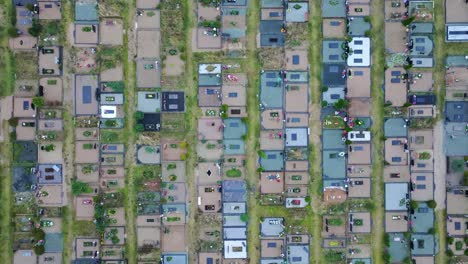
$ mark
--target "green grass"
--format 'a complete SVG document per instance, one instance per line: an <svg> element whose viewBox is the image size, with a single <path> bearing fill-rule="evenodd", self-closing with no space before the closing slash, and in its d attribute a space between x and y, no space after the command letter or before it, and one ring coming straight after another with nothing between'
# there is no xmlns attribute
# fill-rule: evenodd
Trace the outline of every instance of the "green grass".
<svg viewBox="0 0 468 264"><path fill-rule="evenodd" d="M2 88L0 90L0 96L5 96L10 95L14 92L15 82L15 58L13 54L9 48L9 43L8 30L12 28L11 22L16 22L16 18L15 11L12 1L6 0L0 0L0 4L2 7L2 18L0 21L0 83L2 84Z"/></svg>
<svg viewBox="0 0 468 264"><path fill-rule="evenodd" d="M372 192L372 198L374 202L374 210L372 210L373 229L372 232L372 251L373 263L378 264L383 263L383 252L384 224L383 220L384 216L383 185L383 159L382 155L383 151L383 141L379 139L383 136L383 123L384 111L383 107L384 103L383 92L381 88L383 83L384 75L385 58L384 53L384 41L383 37L384 31L384 24L383 17L380 12L376 12L376 10L383 10L384 1L372 1L371 6L373 11L371 17L372 30L371 34L375 37L371 38L372 54L371 83L372 109L371 117L373 122L371 130L373 137L372 145L373 147L373 160L372 181L373 185Z"/></svg>
<svg viewBox="0 0 468 264"><path fill-rule="evenodd" d="M168 114L164 112L161 117L161 137L174 137L182 139L184 138L186 129L188 131L187 126L186 128L188 122L187 118L184 114L176 113L178 114L172 113ZM186 109L190 109L195 102L193 102L194 99L189 97L186 101Z"/></svg>
<svg viewBox="0 0 468 264"><path fill-rule="evenodd" d="M120 45L116 47L104 47L98 48L98 50L96 54L96 62L98 63L100 71L102 71L114 68L121 64L121 60L122 62L124 57L123 54L123 49Z"/></svg>
<svg viewBox="0 0 468 264"><path fill-rule="evenodd" d="M0 177L0 208L2 208L0 215L0 238L3 242L0 246L0 258L6 263L13 263L12 259L13 255L12 246L13 237L11 221L13 214L13 194L11 189L12 183L11 171L12 157L10 137L5 136L5 141L0 144L0 169L2 176L7 175L6 177ZM13 54L9 49L7 30L10 28L10 22L15 19L13 3L7 0L0 0L0 4L3 12L0 22L0 82L1 86L0 93L0 97L10 95L13 93L15 85L15 63ZM9 131L6 122L4 122L4 127L0 127L4 135L8 135Z"/></svg>
<svg viewBox="0 0 468 264"><path fill-rule="evenodd" d="M324 121L324 128L335 129L344 129L346 125L345 120L344 122L343 117L337 116L327 116Z"/></svg>
<svg viewBox="0 0 468 264"><path fill-rule="evenodd" d="M135 122L134 114L125 115L123 134L123 140L127 152L125 162L127 168L126 187L121 191L125 196L124 202L126 217L126 233L127 233L125 249L126 257L130 263L137 263L137 257L136 216L136 193L137 189L134 174L136 166L134 161L135 145L137 135L134 130ZM124 74L124 81L126 84L126 88L124 91L125 101L124 106L126 113L134 113L136 100L136 63L128 61L129 53L129 37L127 31L124 31L123 40L122 59ZM127 5L121 13L124 28L128 28L134 24L133 15L135 12L136 0L126 2Z"/></svg>
<svg viewBox="0 0 468 264"><path fill-rule="evenodd" d="M161 166L159 165L140 165L135 168L135 169L133 173L135 179L134 180L137 191L144 191L148 189L143 184L147 181L159 181L161 173Z"/></svg>
<svg viewBox="0 0 468 264"><path fill-rule="evenodd" d="M182 50L185 50L186 57L185 74L185 86L186 104L187 110L185 116L185 139L189 146L195 146L198 140L197 133L197 121L201 114L201 112L198 108L198 103L197 99L198 89L196 83L197 70L196 61L191 49L191 37L186 37L184 40L184 46ZM189 242L188 244L189 258L193 259L197 257L197 253L195 250L198 239L198 224L193 216L189 218L188 225L189 232L188 235ZM192 12L194 3L193 1L186 1L184 13L185 17L183 24L185 36L191 36L191 29L194 24L194 13ZM186 167L186 175L195 175L195 169L197 160L196 147L187 152ZM196 183L194 177L187 177L186 186L189 199L194 200L196 199ZM192 215L196 215L198 211L197 204L192 202L189 209Z"/></svg>
<svg viewBox="0 0 468 264"><path fill-rule="evenodd" d="M102 130L100 131L101 135L100 134L101 142L103 143L120 143L124 142L124 138L125 134L118 130Z"/></svg>
<svg viewBox="0 0 468 264"><path fill-rule="evenodd" d="M258 182L258 174L256 166L257 154L259 148L259 144L258 140L260 131L260 117L257 94L259 94L259 75L260 69L257 61L256 36L259 20L259 1L250 1L247 14L247 30L246 34L247 48L247 57L244 70L247 74L248 81L247 94L247 110L249 118L247 123L248 129L246 136L246 178L247 186L257 186ZM249 222L248 237L248 250L251 263L259 263L260 255L258 249L260 244L259 237L260 232L259 228L260 216L260 212L266 212L260 209L259 203L254 195L248 195Z"/></svg>
<svg viewBox="0 0 468 264"><path fill-rule="evenodd" d="M13 93L15 84L15 63L14 57L11 51L7 48L2 45L0 47L0 83L2 83L2 89L0 89L0 97L10 95ZM0 42L3 43L3 41Z"/></svg>
<svg viewBox="0 0 468 264"><path fill-rule="evenodd" d="M92 221L87 221L81 220L79 221L74 221L72 228L74 237L87 236L89 236L94 237L98 235L98 232L97 232L95 223Z"/></svg>
<svg viewBox="0 0 468 264"><path fill-rule="evenodd" d="M436 0L434 3L435 10L439 10L434 18L435 33L434 44L434 61L435 61L433 77L434 79L434 87L437 98L437 107L442 110L445 102L445 75L446 71L445 66L445 60L448 53L444 38L445 38L445 19L443 14L445 13L445 6L444 1L440 0ZM438 117L441 118L441 116Z"/></svg>
<svg viewBox="0 0 468 264"><path fill-rule="evenodd" d="M186 42L186 36L191 36L186 29L189 28L190 21L187 21L190 19L181 19L181 17L188 18L190 17L191 13L186 13L187 5L193 4L186 1L178 0L174 0L172 1L165 1L160 4L161 22L161 32L168 33L162 40L163 49L168 48L178 48L182 55L187 47Z"/></svg>
<svg viewBox="0 0 468 264"><path fill-rule="evenodd" d="M241 177L242 175L242 174L241 170L240 170L236 168L232 168L226 171L226 176L232 178Z"/></svg>
<svg viewBox="0 0 468 264"><path fill-rule="evenodd" d="M12 182L11 177L0 177L0 182L1 186L0 193L0 207L2 208L2 212L0 214L0 238L3 242L0 246L0 255L3 260L12 260L12 244L13 236L11 222L13 201L13 197L11 187ZM7 151L2 151L2 155L8 159L4 160L0 166L0 170L7 175L11 174L10 166L10 162L8 158L10 156L8 147L9 143L4 142L0 146L1 149L5 149ZM7 261L11 263L13 262Z"/></svg>
<svg viewBox="0 0 468 264"><path fill-rule="evenodd" d="M16 79L19 80L37 80L38 78L38 68L37 63L38 57L36 52L32 51L21 51L23 52L18 52L14 53L14 59L16 64L16 68L20 69L22 70L17 71L16 74Z"/></svg>
<svg viewBox="0 0 468 264"><path fill-rule="evenodd" d="M320 241L322 226L322 219L320 213L322 206L322 184L321 153L320 147L321 143L320 139L321 129L321 125L319 112L321 109L321 97L322 83L321 79L322 63L311 63L309 84L310 90L310 96L312 105L311 109L315 114L310 115L309 125L311 129L311 135L315 136L310 138L310 154L309 161L311 165L310 172L311 177L309 185L309 190L312 202L310 207L309 218L311 219L310 232L314 240L311 245L310 263L323 263L323 252ZM321 1L315 1L311 6L311 14L309 17L309 62L318 62L322 61L321 51L322 35L321 27L322 23L321 10Z"/></svg>
<svg viewBox="0 0 468 264"><path fill-rule="evenodd" d="M63 225L62 229L63 233L63 243L64 247L63 254L63 263L69 263L73 254L73 250L71 246L73 242L74 236L73 225L74 227L74 212L75 214L73 203L71 202L67 206L63 208L63 218L62 216ZM63 111L62 115L64 126L65 137L63 147L63 153L68 153L64 155L68 155L75 152L75 146L74 142L75 136L74 132L75 132L73 124L72 115L73 110L70 105ZM67 156L66 161L65 167L73 166L73 157ZM63 182L71 186L71 177L65 177ZM67 192L68 201L73 201L71 192Z"/></svg>

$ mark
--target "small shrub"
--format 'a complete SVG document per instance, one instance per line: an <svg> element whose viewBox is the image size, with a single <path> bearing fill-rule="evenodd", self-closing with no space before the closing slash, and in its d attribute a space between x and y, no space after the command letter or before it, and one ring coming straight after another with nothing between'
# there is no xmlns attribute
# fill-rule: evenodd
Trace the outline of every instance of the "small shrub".
<svg viewBox="0 0 468 264"><path fill-rule="evenodd" d="M83 193L91 193L92 191L92 190L88 183L80 182L81 181L72 180L72 194L75 196L77 196Z"/></svg>
<svg viewBox="0 0 468 264"><path fill-rule="evenodd" d="M41 108L43 105L44 107L45 101L43 97L34 97L32 100L32 104L34 104L36 108Z"/></svg>
<svg viewBox="0 0 468 264"><path fill-rule="evenodd" d="M340 218L333 218L328 220L328 225L333 226L339 226L343 225L343 220Z"/></svg>
<svg viewBox="0 0 468 264"><path fill-rule="evenodd" d="M364 34L365 36L366 37L371 38L372 36L372 31L370 30L366 30Z"/></svg>
<svg viewBox="0 0 468 264"><path fill-rule="evenodd" d="M33 19L31 28L28 29L28 33L32 36L35 37L39 37L40 33L41 35L42 29L43 29L41 24L39 23L37 19Z"/></svg>
<svg viewBox="0 0 468 264"><path fill-rule="evenodd" d="M249 218L248 214L244 213L240 215L240 220L243 222L248 222L248 218Z"/></svg>
<svg viewBox="0 0 468 264"><path fill-rule="evenodd" d="M179 143L179 148L184 149L186 149L188 145L189 144L185 141L183 141Z"/></svg>
<svg viewBox="0 0 468 264"><path fill-rule="evenodd" d="M386 247L390 247L390 235L387 233L385 233L384 236L384 243Z"/></svg>
<svg viewBox="0 0 468 264"><path fill-rule="evenodd" d="M45 253L45 249L44 245L38 245L34 246L34 253L37 255L43 255Z"/></svg>
<svg viewBox="0 0 468 264"><path fill-rule="evenodd" d="M12 133L11 131L9 135L10 137L11 142L12 141L16 141L17 139L17 135L16 131L12 131Z"/></svg>
<svg viewBox="0 0 468 264"><path fill-rule="evenodd" d="M15 27L11 27L9 28L8 28L7 32L9 37L14 38L18 36L18 32L16 28Z"/></svg>
<svg viewBox="0 0 468 264"><path fill-rule="evenodd" d="M452 237L447 237L447 243L450 245L452 245L454 241L454 238Z"/></svg>
<svg viewBox="0 0 468 264"><path fill-rule="evenodd" d="M18 125L18 120L20 120L16 117L13 117L8 120L8 124L13 127L19 126Z"/></svg>
<svg viewBox="0 0 468 264"><path fill-rule="evenodd" d="M403 104L403 107L406 108L412 105L411 103L407 102Z"/></svg>
<svg viewBox="0 0 468 264"><path fill-rule="evenodd" d="M417 17L414 16L410 17L401 21L401 22L405 27L410 25L416 18Z"/></svg>
<svg viewBox="0 0 468 264"><path fill-rule="evenodd" d="M136 126L134 128L135 132L138 132L139 133L144 131L144 125L142 124L136 124Z"/></svg>
<svg viewBox="0 0 468 264"><path fill-rule="evenodd" d="M261 150L260 149L257 153L260 158L266 158L267 157L265 152Z"/></svg>
<svg viewBox="0 0 468 264"><path fill-rule="evenodd" d="M106 120L105 122L105 126L108 127L113 127L117 126L117 121L113 119L109 119L111 120Z"/></svg>
<svg viewBox="0 0 468 264"><path fill-rule="evenodd" d="M36 241L43 240L45 239L45 233L42 229L38 228L34 228L32 232L33 236Z"/></svg>
<svg viewBox="0 0 468 264"><path fill-rule="evenodd" d="M143 119L144 117L144 113L140 111L136 111L134 114L134 118L138 121Z"/></svg>
<svg viewBox="0 0 468 264"><path fill-rule="evenodd" d="M447 249L446 254L447 256L451 258L452 256L453 258L454 254L452 250L451 249Z"/></svg>
<svg viewBox="0 0 468 264"><path fill-rule="evenodd" d="M437 207L437 203L433 200L431 200L427 201L427 203L428 207L433 209Z"/></svg>
<svg viewBox="0 0 468 264"><path fill-rule="evenodd" d="M341 110L345 108L349 105L349 102L347 100L343 99L339 99L338 101L333 104L335 105L333 105L336 110Z"/></svg>

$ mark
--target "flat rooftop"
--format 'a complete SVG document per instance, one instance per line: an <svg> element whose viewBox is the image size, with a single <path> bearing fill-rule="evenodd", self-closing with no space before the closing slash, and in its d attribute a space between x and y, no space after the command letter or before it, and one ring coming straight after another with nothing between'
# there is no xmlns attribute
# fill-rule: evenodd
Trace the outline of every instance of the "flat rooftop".
<svg viewBox="0 0 468 264"><path fill-rule="evenodd" d="M408 158L407 139L405 138L390 138L386 140L385 141L385 146L384 153L385 159L389 164L390 165L407 165L408 163Z"/></svg>
<svg viewBox="0 0 468 264"><path fill-rule="evenodd" d="M423 256L430 255L434 255L435 253L435 245L436 247L434 235L428 234L412 234L411 239L411 246L410 244L411 250L411 254L416 256L419 255Z"/></svg>
<svg viewBox="0 0 468 264"><path fill-rule="evenodd" d="M324 40L322 44L322 62L325 63L344 63L345 61L343 55L344 51L342 47L342 46L345 42L344 41L336 40Z"/></svg>
<svg viewBox="0 0 468 264"><path fill-rule="evenodd" d="M447 191L447 214L464 215L468 214L468 187L456 187Z"/></svg>
<svg viewBox="0 0 468 264"><path fill-rule="evenodd" d="M161 107L161 94L158 92L154 91L140 91L142 92L137 92L138 96L137 106L137 110L142 112L145 113L157 113L160 111Z"/></svg>
<svg viewBox="0 0 468 264"><path fill-rule="evenodd" d="M354 165L361 164L359 165L371 164L371 143L355 143L357 144L352 144L348 146L348 164L350 165Z"/></svg>
<svg viewBox="0 0 468 264"><path fill-rule="evenodd" d="M407 211L397 211L395 212L385 212L385 232L391 233L396 232L404 232L408 231L409 222L408 219L409 219Z"/></svg>
<svg viewBox="0 0 468 264"><path fill-rule="evenodd" d="M386 183L385 186L385 210L388 211L399 211L406 210L407 208L406 204L408 197L409 199L408 188L408 184L406 183Z"/></svg>
<svg viewBox="0 0 468 264"><path fill-rule="evenodd" d="M346 17L346 7L345 0L340 0L333 2L327 0L323 0L322 3L322 17L327 18L331 18Z"/></svg>
<svg viewBox="0 0 468 264"><path fill-rule="evenodd" d="M468 122L468 102L446 102L445 109L445 120L448 122Z"/></svg>
<svg viewBox="0 0 468 264"><path fill-rule="evenodd" d="M224 240L224 258L227 259L243 259L247 258L247 241L245 240Z"/></svg>
<svg viewBox="0 0 468 264"><path fill-rule="evenodd" d="M39 184L61 184L62 182L62 165L60 164L39 164L38 167L39 176L38 176L37 180Z"/></svg>
<svg viewBox="0 0 468 264"><path fill-rule="evenodd" d="M385 102L390 102L394 106L398 107L402 106L406 103L407 99L406 100L407 94L407 84L404 78L405 70L402 68L393 68L385 71Z"/></svg>
<svg viewBox="0 0 468 264"><path fill-rule="evenodd" d="M347 94L348 97L370 97L370 87L371 83L370 76L370 68L363 68L348 68L347 89L348 89Z"/></svg>
<svg viewBox="0 0 468 264"><path fill-rule="evenodd" d="M185 110L185 97L184 92L174 91L170 91L172 92L162 92L162 111L167 112L184 112Z"/></svg>
<svg viewBox="0 0 468 264"><path fill-rule="evenodd" d="M304 146L308 146L308 128L287 128L285 132L286 141L285 144L288 147Z"/></svg>
<svg viewBox="0 0 468 264"><path fill-rule="evenodd" d="M446 23L457 23L468 22L468 6L465 0L446 0L445 3L445 13Z"/></svg>
<svg viewBox="0 0 468 264"><path fill-rule="evenodd" d="M345 75L346 72L345 69L346 68L344 63L335 63L331 64L323 64L322 73L322 81L324 86L331 87L340 86L344 86L346 82Z"/></svg>
<svg viewBox="0 0 468 264"><path fill-rule="evenodd" d="M245 202L246 200L246 193L247 193L245 181L237 180L224 180L222 186L223 184L223 201L226 202Z"/></svg>
<svg viewBox="0 0 468 264"><path fill-rule="evenodd" d="M308 243L303 245L287 245L287 255L288 263L303 264L308 264L309 262L309 247Z"/></svg>
<svg viewBox="0 0 468 264"><path fill-rule="evenodd" d="M334 129L327 129L322 131L322 145L324 150L332 150L330 149L344 151L346 150L346 146L344 141L342 140L343 136L343 132L342 130Z"/></svg>
<svg viewBox="0 0 468 264"><path fill-rule="evenodd" d="M97 75L75 75L75 115L96 115L98 112L98 102L96 96L96 92L99 86L99 81Z"/></svg>
<svg viewBox="0 0 468 264"><path fill-rule="evenodd" d="M264 158L260 158L260 164L264 171L282 171L284 168L284 156L282 151L265 151L265 156Z"/></svg>
<svg viewBox="0 0 468 264"><path fill-rule="evenodd" d="M410 218L411 220L411 227L412 227L414 231L412 232L417 233L427 233L430 229L434 227L434 211L433 209L428 207L426 203L422 202L418 204L418 208L416 208Z"/></svg>
<svg viewBox="0 0 468 264"><path fill-rule="evenodd" d="M284 99L283 80L279 71L265 71L261 76L260 97L260 101L263 107L268 108L282 108Z"/></svg>
<svg viewBox="0 0 468 264"><path fill-rule="evenodd" d="M405 42L406 44L406 40L407 34L406 29L402 24L400 21L389 21L385 22L385 47L389 52L396 53L403 53L406 47Z"/></svg>
<svg viewBox="0 0 468 264"><path fill-rule="evenodd" d="M416 201L424 201L433 200L434 198L434 174L431 172L412 172L411 175L411 179L414 188L411 195L411 198Z"/></svg>
<svg viewBox="0 0 468 264"><path fill-rule="evenodd" d="M408 130L407 125L405 119L401 118L389 118L385 120L384 125L384 131L385 137L389 138L394 137L407 137L408 133Z"/></svg>
<svg viewBox="0 0 468 264"><path fill-rule="evenodd" d="M333 150L324 150L323 152L322 150L323 174L323 178L325 179L329 178L330 179L344 179L346 176L346 159L344 155L340 155L341 151Z"/></svg>
<svg viewBox="0 0 468 264"><path fill-rule="evenodd" d="M97 0L79 0L75 1L75 21L90 22L99 20L98 19L98 5Z"/></svg>
<svg viewBox="0 0 468 264"><path fill-rule="evenodd" d="M468 148L465 147L468 145L468 136L466 132L466 128L468 125L468 123L459 123L451 122L445 124L444 128L445 132L444 141L444 149L447 156L468 156Z"/></svg>
<svg viewBox="0 0 468 264"><path fill-rule="evenodd" d="M260 224L260 228L261 236L264 237L278 237L282 235L284 231L284 227L283 218L268 218L268 217L263 219L263 220Z"/></svg>

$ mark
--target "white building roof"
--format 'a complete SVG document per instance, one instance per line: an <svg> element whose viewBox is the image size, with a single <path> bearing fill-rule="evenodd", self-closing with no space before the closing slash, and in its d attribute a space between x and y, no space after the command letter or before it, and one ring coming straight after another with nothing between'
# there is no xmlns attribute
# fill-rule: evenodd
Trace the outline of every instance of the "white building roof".
<svg viewBox="0 0 468 264"><path fill-rule="evenodd" d="M451 25L447 26L447 40L450 41L468 41L468 24L464 24L466 25Z"/></svg>
<svg viewBox="0 0 468 264"><path fill-rule="evenodd" d="M348 134L348 140L353 141L370 141L371 139L371 132L369 131L350 131Z"/></svg>
<svg viewBox="0 0 468 264"><path fill-rule="evenodd" d="M246 259L247 257L247 241L245 240L225 240L224 243L224 258L227 259Z"/></svg>
<svg viewBox="0 0 468 264"><path fill-rule="evenodd" d="M347 62L348 66L370 66L370 40L369 38L361 37L354 37L351 42L348 43L349 47L353 52L348 57Z"/></svg>
<svg viewBox="0 0 468 264"><path fill-rule="evenodd" d="M221 64L200 64L199 67L199 74L220 74L221 72Z"/></svg>
<svg viewBox="0 0 468 264"><path fill-rule="evenodd" d="M116 118L117 116L117 106L113 105L102 105L101 108L101 117L104 118Z"/></svg>

